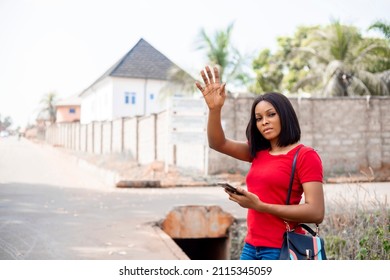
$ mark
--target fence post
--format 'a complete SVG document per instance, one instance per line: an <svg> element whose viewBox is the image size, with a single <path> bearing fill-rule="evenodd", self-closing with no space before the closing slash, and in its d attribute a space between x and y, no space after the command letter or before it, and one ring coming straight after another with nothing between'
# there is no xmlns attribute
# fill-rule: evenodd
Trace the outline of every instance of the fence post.
<svg viewBox="0 0 390 280"><path fill-rule="evenodd" d="M157 152L158 154L157 147L157 114L155 113L153 114L154 122L154 139L153 137L154 145L154 160L157 160Z"/></svg>
<svg viewBox="0 0 390 280"><path fill-rule="evenodd" d="M121 153L125 152L124 151L124 117L122 117L121 120Z"/></svg>
<svg viewBox="0 0 390 280"><path fill-rule="evenodd" d="M135 157L137 162L139 161L139 118L137 115L136 120L136 153Z"/></svg>

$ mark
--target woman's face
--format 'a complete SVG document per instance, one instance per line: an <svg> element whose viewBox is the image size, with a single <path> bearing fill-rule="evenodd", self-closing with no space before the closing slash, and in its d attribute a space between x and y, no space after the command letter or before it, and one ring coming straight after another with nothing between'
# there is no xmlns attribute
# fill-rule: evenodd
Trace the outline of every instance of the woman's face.
<svg viewBox="0 0 390 280"><path fill-rule="evenodd" d="M263 137L271 142L276 143L280 134L281 130L281 125L279 116L272 104L266 101L261 101L255 106L255 111L256 125Z"/></svg>

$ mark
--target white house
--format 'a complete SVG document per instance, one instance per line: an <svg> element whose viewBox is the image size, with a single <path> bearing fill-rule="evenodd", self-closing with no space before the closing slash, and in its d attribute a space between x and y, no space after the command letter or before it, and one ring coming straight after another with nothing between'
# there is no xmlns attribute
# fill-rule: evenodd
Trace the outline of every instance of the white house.
<svg viewBox="0 0 390 280"><path fill-rule="evenodd" d="M81 110L80 123L85 124L94 121L108 121L123 117L141 116L159 112L165 108L165 104L161 104L159 96L161 90L167 83L171 69L181 69L165 56L143 39L141 38L133 48L122 58L109 69L104 74L85 90L79 94L81 101Z"/></svg>

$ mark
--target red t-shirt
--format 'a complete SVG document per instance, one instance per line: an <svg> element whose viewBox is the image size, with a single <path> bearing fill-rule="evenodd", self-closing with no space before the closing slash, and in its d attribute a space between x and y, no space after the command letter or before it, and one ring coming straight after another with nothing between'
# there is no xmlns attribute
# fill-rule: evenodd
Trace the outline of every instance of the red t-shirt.
<svg viewBox="0 0 390 280"><path fill-rule="evenodd" d="M286 204L288 188L292 166L293 158L298 147L302 146L298 155L293 185L290 200L290 204L300 204L303 192L302 183L315 181L318 182L323 182L323 171L321 159L315 150L300 144L285 155L271 155L268 150L264 150L257 152L246 178L246 183L249 191L257 195L264 203L279 204ZM282 219L267 213L258 212L249 208L247 218L248 232L245 241L253 246L260 246L276 248L281 248L283 235L286 229L286 225ZM292 229L297 224L291 222L289 224Z"/></svg>

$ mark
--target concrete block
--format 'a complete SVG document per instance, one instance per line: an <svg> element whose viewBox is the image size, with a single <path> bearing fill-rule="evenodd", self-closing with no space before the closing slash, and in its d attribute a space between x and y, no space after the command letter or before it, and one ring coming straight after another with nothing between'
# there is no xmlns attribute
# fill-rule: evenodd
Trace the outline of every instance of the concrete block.
<svg viewBox="0 0 390 280"><path fill-rule="evenodd" d="M224 211L218 206L201 206L192 205L188 206L180 206L173 209L166 217L161 226L164 231L172 238L212 238L227 237L228 229L234 221L234 217L230 214Z"/></svg>

